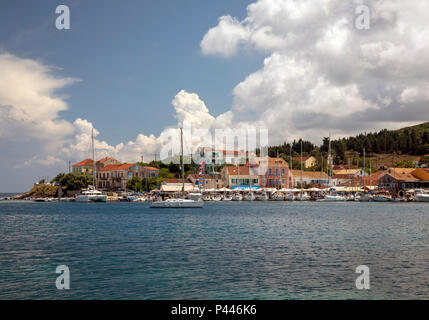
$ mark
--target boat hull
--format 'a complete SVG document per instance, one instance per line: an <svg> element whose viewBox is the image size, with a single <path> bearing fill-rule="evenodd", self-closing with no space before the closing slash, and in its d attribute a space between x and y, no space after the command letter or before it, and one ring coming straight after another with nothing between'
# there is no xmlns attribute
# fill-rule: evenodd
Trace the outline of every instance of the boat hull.
<svg viewBox="0 0 429 320"><path fill-rule="evenodd" d="M107 202L107 195L77 195L75 199L76 202Z"/></svg>
<svg viewBox="0 0 429 320"><path fill-rule="evenodd" d="M165 201L161 201L157 202L153 202L150 207L153 208L203 208L203 202L201 201L189 201L183 202L179 201L175 202Z"/></svg>

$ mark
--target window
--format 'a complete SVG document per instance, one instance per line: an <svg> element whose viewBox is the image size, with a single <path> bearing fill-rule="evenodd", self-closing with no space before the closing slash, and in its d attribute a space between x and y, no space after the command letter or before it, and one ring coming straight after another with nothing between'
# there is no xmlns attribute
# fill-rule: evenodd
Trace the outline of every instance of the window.
<svg viewBox="0 0 429 320"><path fill-rule="evenodd" d="M285 179L283 177L282 182L283 186L285 183Z"/></svg>
<svg viewBox="0 0 429 320"><path fill-rule="evenodd" d="M285 168L282 168L282 175L286 174L285 173Z"/></svg>
<svg viewBox="0 0 429 320"><path fill-rule="evenodd" d="M276 176L280 175L279 174L279 171L277 167L275 171L276 172Z"/></svg>
<svg viewBox="0 0 429 320"><path fill-rule="evenodd" d="M269 174L271 177L272 173L272 168L269 168Z"/></svg>

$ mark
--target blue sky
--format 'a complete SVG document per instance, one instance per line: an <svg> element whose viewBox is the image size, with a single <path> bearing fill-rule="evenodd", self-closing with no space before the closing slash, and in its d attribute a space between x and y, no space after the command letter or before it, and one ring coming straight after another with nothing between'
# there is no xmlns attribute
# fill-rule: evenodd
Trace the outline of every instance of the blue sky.
<svg viewBox="0 0 429 320"><path fill-rule="evenodd" d="M248 0L159 1L40 1L36 5L34 1L13 1L7 0L0 3L0 49L20 57L34 59L59 68L54 74L82 80L61 91L67 98L69 109L60 114L70 122L79 117L90 120L101 133L100 138L108 140L112 144L134 139L137 133L160 133L163 127L175 123L171 101L181 89L191 92L197 92L215 115L231 108L232 100L232 88L247 75L263 64L257 53L251 53L231 59L203 56L200 49L200 42L207 30L216 25L219 17L225 14L232 14L240 18L245 17ZM60 4L69 5L71 13L71 29L59 31L55 27L55 7Z"/></svg>

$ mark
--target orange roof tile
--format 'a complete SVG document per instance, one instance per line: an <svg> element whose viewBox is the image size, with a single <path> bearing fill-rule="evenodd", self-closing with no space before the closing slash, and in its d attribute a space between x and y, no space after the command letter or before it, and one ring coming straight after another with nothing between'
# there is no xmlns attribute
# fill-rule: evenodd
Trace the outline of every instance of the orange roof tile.
<svg viewBox="0 0 429 320"><path fill-rule="evenodd" d="M135 164L112 164L114 165L109 165L101 169L100 172L111 171L120 171L125 170L131 167L135 166Z"/></svg>
<svg viewBox="0 0 429 320"><path fill-rule="evenodd" d="M89 158L86 159L80 162L73 165L72 167L88 166L92 166L93 164L93 160Z"/></svg>

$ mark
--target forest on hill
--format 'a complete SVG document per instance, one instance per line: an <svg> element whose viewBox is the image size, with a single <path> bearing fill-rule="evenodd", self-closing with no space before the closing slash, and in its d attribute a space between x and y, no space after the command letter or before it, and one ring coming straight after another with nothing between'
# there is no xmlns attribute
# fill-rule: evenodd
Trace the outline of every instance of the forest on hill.
<svg viewBox="0 0 429 320"><path fill-rule="evenodd" d="M371 133L362 133L356 136L331 140L332 155L336 164L347 164L351 154L353 158L358 159L362 157L364 148L367 156L374 154L417 155L422 155L429 154L429 121L415 126L407 127L396 130L390 130L384 129L380 131ZM294 157L299 156L301 149L301 139L291 142L276 146L272 146L268 148L268 154L272 157L279 155L289 162L291 151ZM326 161L329 148L329 137L324 137L321 145L317 146L309 141L302 141L304 155L313 155L319 160L325 158ZM293 166L300 165L297 161Z"/></svg>

